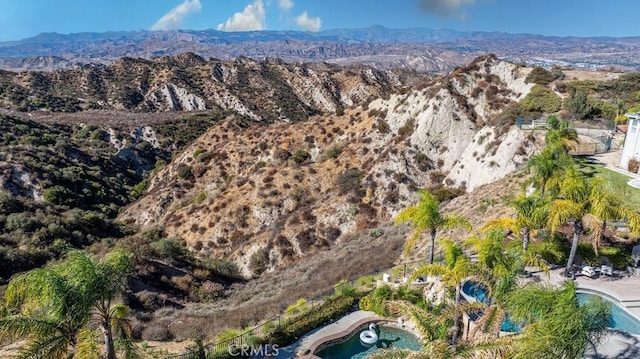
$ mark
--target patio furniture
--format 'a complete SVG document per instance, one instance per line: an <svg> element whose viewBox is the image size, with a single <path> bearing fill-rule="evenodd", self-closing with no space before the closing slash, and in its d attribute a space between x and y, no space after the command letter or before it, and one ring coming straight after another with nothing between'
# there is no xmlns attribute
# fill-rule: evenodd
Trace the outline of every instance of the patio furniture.
<svg viewBox="0 0 640 359"><path fill-rule="evenodd" d="M580 273L585 276L592 278L596 276L597 274L597 272L595 268L591 266L584 266L581 271Z"/></svg>
<svg viewBox="0 0 640 359"><path fill-rule="evenodd" d="M638 267L640 264L640 245L635 245L632 250L631 261L632 266L634 267Z"/></svg>
<svg viewBox="0 0 640 359"><path fill-rule="evenodd" d="M607 257L603 256L601 258L601 270L600 268L601 275L604 275L613 276L613 269L614 269L613 265Z"/></svg>

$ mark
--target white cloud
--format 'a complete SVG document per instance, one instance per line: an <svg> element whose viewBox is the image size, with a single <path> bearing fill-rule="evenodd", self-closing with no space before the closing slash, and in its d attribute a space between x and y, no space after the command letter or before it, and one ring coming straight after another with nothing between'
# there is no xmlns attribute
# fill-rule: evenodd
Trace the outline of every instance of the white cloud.
<svg viewBox="0 0 640 359"><path fill-rule="evenodd" d="M464 6L474 4L477 0L420 0L420 4L422 9L431 14L443 17L447 17L464 16L463 9Z"/></svg>
<svg viewBox="0 0 640 359"><path fill-rule="evenodd" d="M316 17L310 18L306 11L295 18L296 25L301 28L307 31L316 32L320 30L322 23L320 17Z"/></svg>
<svg viewBox="0 0 640 359"><path fill-rule="evenodd" d="M185 17L193 13L196 13L200 11L202 7L200 0L184 0L183 2L174 8L159 19L151 28L151 30L170 30L178 28L182 22Z"/></svg>
<svg viewBox="0 0 640 359"><path fill-rule="evenodd" d="M265 26L265 9L262 0L256 0L251 4L247 5L243 11L234 14L223 24L219 24L217 27L218 30L227 31L248 31L263 30Z"/></svg>
<svg viewBox="0 0 640 359"><path fill-rule="evenodd" d="M283 10L289 10L293 8L294 7L294 3L293 0L278 0L278 7Z"/></svg>

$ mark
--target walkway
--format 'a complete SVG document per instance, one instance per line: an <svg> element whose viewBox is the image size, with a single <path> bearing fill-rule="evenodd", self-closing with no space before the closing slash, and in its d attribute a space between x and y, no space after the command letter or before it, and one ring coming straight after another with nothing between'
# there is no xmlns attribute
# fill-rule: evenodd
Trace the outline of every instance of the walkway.
<svg viewBox="0 0 640 359"><path fill-rule="evenodd" d="M369 322L376 321L385 320L374 313L369 311L358 311L351 313L335 322L307 334L301 338L295 343L287 347L279 349L278 358L301 358L306 359L319 358L313 355L313 354L320 345L328 341L339 339L349 334L359 327Z"/></svg>

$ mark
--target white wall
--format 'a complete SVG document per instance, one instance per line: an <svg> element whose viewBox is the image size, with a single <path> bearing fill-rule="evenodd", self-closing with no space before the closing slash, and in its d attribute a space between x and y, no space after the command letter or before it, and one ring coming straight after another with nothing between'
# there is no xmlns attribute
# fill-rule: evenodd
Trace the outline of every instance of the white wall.
<svg viewBox="0 0 640 359"><path fill-rule="evenodd" d="M621 159L620 166L623 170L628 170L628 163L630 159L635 158L640 160L640 143L638 143L640 138L640 114L636 113L632 114L625 114L629 119L627 132L625 138Z"/></svg>

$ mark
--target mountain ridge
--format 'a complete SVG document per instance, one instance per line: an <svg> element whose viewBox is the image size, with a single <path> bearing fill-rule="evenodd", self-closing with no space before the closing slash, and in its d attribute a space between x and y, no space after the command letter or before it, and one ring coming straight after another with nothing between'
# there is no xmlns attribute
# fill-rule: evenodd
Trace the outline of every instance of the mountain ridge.
<svg viewBox="0 0 640 359"><path fill-rule="evenodd" d="M369 63L381 69L396 67L407 67L422 71L446 71L468 63L471 59L484 53L495 53L502 58L526 61L547 61L551 63L586 66L616 66L624 68L640 68L640 37L594 37L550 36L531 34L514 34L499 32L441 30L424 28L390 29L378 25L366 28L325 30L317 33L297 31L278 31L224 32L212 29L159 31L117 31L101 33L81 33L71 34L43 33L27 39L0 43L0 69L20 71L27 70L48 70L90 63L108 64L121 57L138 57L147 59L186 52L193 52L205 57L228 59L246 56L258 59L277 57L289 62L321 61L347 63L349 59L366 56L371 58ZM66 61L53 64L45 57L58 57ZM395 56L393 61L385 60L389 55ZM39 63L36 57L43 57Z"/></svg>

